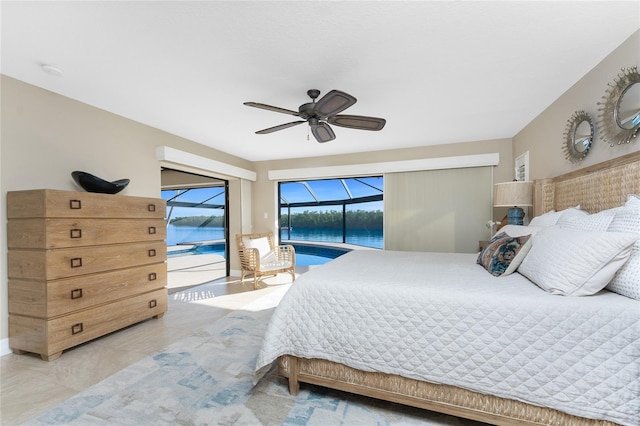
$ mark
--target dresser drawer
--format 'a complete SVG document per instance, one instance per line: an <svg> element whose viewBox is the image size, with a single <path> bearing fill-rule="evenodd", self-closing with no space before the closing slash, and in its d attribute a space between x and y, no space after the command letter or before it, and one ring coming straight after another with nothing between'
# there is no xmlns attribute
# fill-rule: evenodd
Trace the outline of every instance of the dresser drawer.
<svg viewBox="0 0 640 426"><path fill-rule="evenodd" d="M167 283L167 267L165 262L151 265L51 281L37 281L10 279L8 284L9 302L9 313L40 318L51 318L135 295L166 287Z"/></svg>
<svg viewBox="0 0 640 426"><path fill-rule="evenodd" d="M43 189L41 190L13 191L7 193L7 219L22 218L61 218L65 217L86 218L164 218L166 209L166 203L163 199L82 192Z"/></svg>
<svg viewBox="0 0 640 426"><path fill-rule="evenodd" d="M75 218L65 219L21 219L9 220L7 228L8 249L21 248L52 249L56 248L77 247L118 243L123 243L162 240L166 240L166 222L162 219L79 219Z"/></svg>
<svg viewBox="0 0 640 426"><path fill-rule="evenodd" d="M91 340L111 332L152 317L161 317L167 309L167 289L161 289L133 297L102 305L50 320L13 315L9 316L10 339L9 344L11 349L19 353L23 351L40 354L44 360L51 360L59 357L63 350Z"/></svg>
<svg viewBox="0 0 640 426"><path fill-rule="evenodd" d="M166 245L164 241L147 242L74 248L67 248L51 250L23 249L8 250L8 274L10 279L26 279L47 281L119 269L164 262L166 258Z"/></svg>

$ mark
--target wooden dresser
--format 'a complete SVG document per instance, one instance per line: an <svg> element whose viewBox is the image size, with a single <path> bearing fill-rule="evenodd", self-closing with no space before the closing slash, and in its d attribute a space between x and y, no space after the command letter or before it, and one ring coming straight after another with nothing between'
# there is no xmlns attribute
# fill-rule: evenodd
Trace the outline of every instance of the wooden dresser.
<svg viewBox="0 0 640 426"><path fill-rule="evenodd" d="M58 358L64 350L149 318L161 318L167 309L167 290L165 201L161 199L56 190L27 190L7 193L8 292L9 296L9 344L14 353L33 352L48 361Z"/></svg>

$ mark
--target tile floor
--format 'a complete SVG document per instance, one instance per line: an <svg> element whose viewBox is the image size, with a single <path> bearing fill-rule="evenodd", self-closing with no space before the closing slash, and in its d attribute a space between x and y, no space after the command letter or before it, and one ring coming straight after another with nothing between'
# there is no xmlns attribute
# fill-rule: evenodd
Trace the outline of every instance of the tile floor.
<svg viewBox="0 0 640 426"><path fill-rule="evenodd" d="M217 320L228 313L270 293L283 284L290 282L290 276L284 275L267 279L254 291L251 279L242 284L238 278L223 278L178 292L170 288L168 312L160 319L151 319L65 351L59 359L49 362L42 361L39 356L30 354L24 355L9 354L0 358L0 425L17 425L56 405L122 369L153 353L187 336L202 326Z"/></svg>

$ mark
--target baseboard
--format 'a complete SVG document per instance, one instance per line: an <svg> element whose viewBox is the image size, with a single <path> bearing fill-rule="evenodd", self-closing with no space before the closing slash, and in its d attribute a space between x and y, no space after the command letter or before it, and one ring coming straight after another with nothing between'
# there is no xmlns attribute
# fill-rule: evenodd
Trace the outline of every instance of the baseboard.
<svg viewBox="0 0 640 426"><path fill-rule="evenodd" d="M12 353L12 351L9 346L9 340L10 339L6 338L0 340L0 357L3 356L8 355Z"/></svg>

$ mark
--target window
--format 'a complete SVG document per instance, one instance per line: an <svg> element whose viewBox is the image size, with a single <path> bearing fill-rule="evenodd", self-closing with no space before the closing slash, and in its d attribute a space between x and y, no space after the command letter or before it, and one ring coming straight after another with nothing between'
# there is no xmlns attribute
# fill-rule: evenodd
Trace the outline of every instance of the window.
<svg viewBox="0 0 640 426"><path fill-rule="evenodd" d="M320 241L346 243L382 248L383 244L383 176L285 182L279 183L280 203L280 240Z"/></svg>

